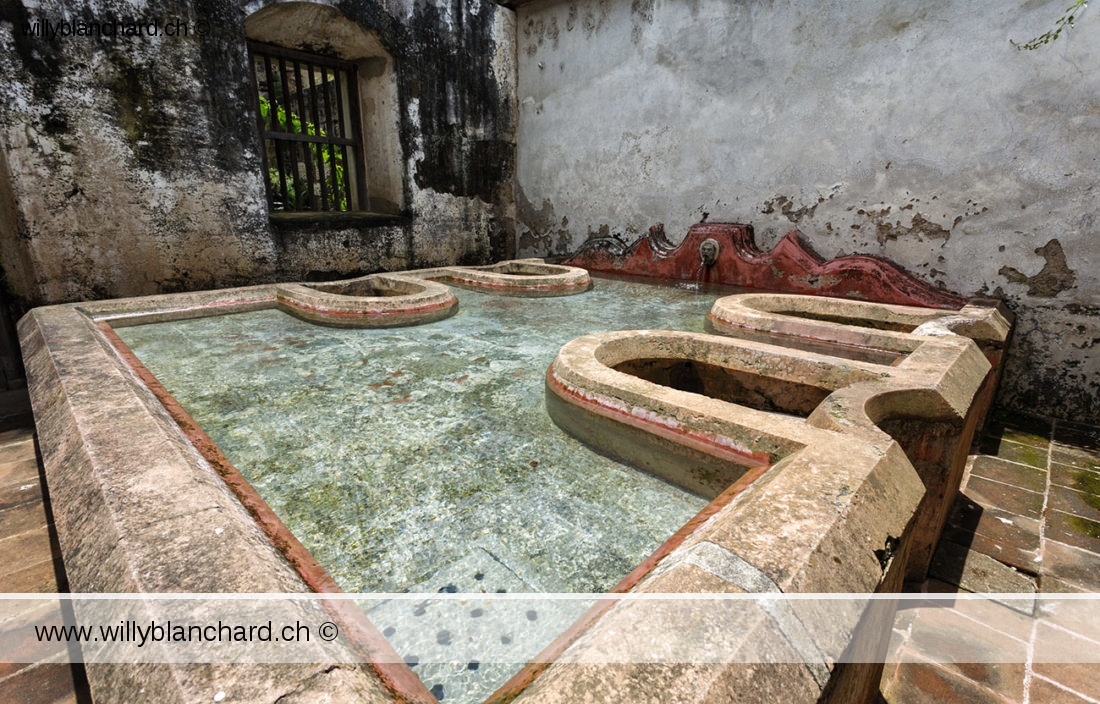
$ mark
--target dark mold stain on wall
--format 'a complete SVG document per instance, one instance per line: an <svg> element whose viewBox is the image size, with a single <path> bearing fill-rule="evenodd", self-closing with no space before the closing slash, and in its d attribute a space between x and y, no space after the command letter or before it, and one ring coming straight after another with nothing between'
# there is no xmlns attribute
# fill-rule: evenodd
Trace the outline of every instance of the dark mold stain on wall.
<svg viewBox="0 0 1100 704"><path fill-rule="evenodd" d="M572 234L567 216L557 217L554 212L554 204L548 199L544 199L541 205L537 207L530 202L523 190L517 184L516 191L516 206L517 220L523 223L523 231L519 234L518 249L542 251L552 257L562 257L570 252L572 244ZM588 238L611 236L608 225L602 225L597 234L589 231Z"/></svg>
<svg viewBox="0 0 1100 704"><path fill-rule="evenodd" d="M208 120L218 131L218 139L211 146L215 148L215 164L221 170L260 169L259 159L246 157L248 147L256 142L256 121L255 108L243 109L233 100L226 100L230 96L251 96L253 88L243 38L244 15L239 7L224 0L194 0L194 17L205 19L210 25L226 35L221 42L199 42L199 62L202 79L201 103Z"/></svg>
<svg viewBox="0 0 1100 704"><path fill-rule="evenodd" d="M66 63L61 51L61 45L55 42L44 42L17 29L13 33L13 44L11 49L17 56L26 71L34 77L33 88L36 99L44 104L52 105L55 92ZM0 21L11 24L14 29L32 25L35 20L41 17L31 11L20 2L0 2Z"/></svg>
<svg viewBox="0 0 1100 704"><path fill-rule="evenodd" d="M646 25L652 24L654 19L654 10L655 0L632 0L631 6L632 20L631 36L634 43L640 42Z"/></svg>
<svg viewBox="0 0 1100 704"><path fill-rule="evenodd" d="M575 1L569 3L564 21L559 24L557 16L552 16L548 19L538 16L529 18L517 29L519 50L527 56L534 56L543 45L556 49L558 47L562 28L568 33L579 27L586 37L590 38L604 29L609 19L611 9L609 0L586 0L579 2ZM649 6L649 19L652 20L652 0L646 0L640 4ZM640 8L633 8L637 13Z"/></svg>
<svg viewBox="0 0 1100 704"><path fill-rule="evenodd" d="M1098 424L1096 399L1100 397L1100 379L1089 370L1100 348L1100 307L1072 303L1061 306L1054 303L1024 305L1012 300L1007 303L1016 315L1016 328L1013 333L1013 344L1008 355L999 397L999 401L1010 407L1092 424ZM1055 364L1049 363L1052 358L1059 361Z"/></svg>
<svg viewBox="0 0 1100 704"><path fill-rule="evenodd" d="M505 137L513 131L513 117L509 99L500 92L492 64L494 52L492 27L497 10L490 4L465 3L453 0L450 16L454 26L450 29L439 7L429 3L418 3L408 28L409 34L408 60L401 63L402 81L419 100L419 131L423 142L424 158L418 162L414 176L418 187L465 197L476 197L487 203L495 202L504 186L510 186L514 165L514 141Z"/></svg>

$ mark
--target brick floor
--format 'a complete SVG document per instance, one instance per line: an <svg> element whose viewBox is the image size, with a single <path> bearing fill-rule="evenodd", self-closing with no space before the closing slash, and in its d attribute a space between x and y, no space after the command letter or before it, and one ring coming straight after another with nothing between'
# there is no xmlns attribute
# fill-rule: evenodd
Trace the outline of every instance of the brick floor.
<svg viewBox="0 0 1100 704"><path fill-rule="evenodd" d="M958 498L934 558L929 580L915 589L935 593L1012 592L1031 597L999 604L991 600L937 602L937 607L901 610L897 616L892 650L881 681L881 697L890 704L1000 702L1019 704L1100 703L1100 604L1095 599L1044 601L1043 594L1100 593L1100 428L996 411L975 445Z"/></svg>
<svg viewBox="0 0 1100 704"><path fill-rule="evenodd" d="M40 592L54 593L67 588L42 486L39 463L36 458L32 426L25 418L21 423L8 423L8 428L0 431L0 574L0 593ZM31 642L20 648L21 654L34 656L34 663L0 663L0 702L20 702L26 704L66 704L90 701L82 669L69 665L64 646ZM26 602L26 606L3 608L0 612L0 632L34 623L57 623L59 618L58 603ZM10 421L13 415L0 412L0 416Z"/></svg>

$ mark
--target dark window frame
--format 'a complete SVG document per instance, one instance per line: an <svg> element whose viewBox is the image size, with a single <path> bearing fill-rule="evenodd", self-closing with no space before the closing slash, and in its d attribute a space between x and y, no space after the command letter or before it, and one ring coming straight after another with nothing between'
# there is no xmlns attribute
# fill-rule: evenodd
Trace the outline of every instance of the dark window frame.
<svg viewBox="0 0 1100 704"><path fill-rule="evenodd" d="M249 66L257 102L257 116L267 198L271 214L342 214L370 212L360 108L358 66L354 63L248 39ZM322 77L319 91L318 74ZM258 75L262 70L263 82Z"/></svg>

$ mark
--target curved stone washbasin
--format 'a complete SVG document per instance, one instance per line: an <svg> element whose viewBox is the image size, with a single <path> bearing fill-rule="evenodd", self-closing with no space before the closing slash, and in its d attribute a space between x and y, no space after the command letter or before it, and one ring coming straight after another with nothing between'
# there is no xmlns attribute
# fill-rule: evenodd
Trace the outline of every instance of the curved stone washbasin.
<svg viewBox="0 0 1100 704"><path fill-rule="evenodd" d="M832 355L860 357L864 354L856 350L886 353L885 363L897 363L899 356L909 354L919 344L917 336L956 334L973 339L995 368L999 367L1004 346L1011 328L1011 314L1002 306L969 304L957 311L794 294L751 293L732 295L718 299L708 314L709 323L720 333L781 342L785 337L794 340L817 340L833 346Z"/></svg>
<svg viewBox="0 0 1100 704"><path fill-rule="evenodd" d="M458 300L448 288L441 284L408 276L380 274L353 279L326 283L303 283L281 284L276 286L276 297L280 307L296 316L316 323L345 327L386 327L427 323L451 316L457 309Z"/></svg>
<svg viewBox="0 0 1100 704"><path fill-rule="evenodd" d="M903 448L925 485L925 495L915 517L913 545L906 578L917 583L924 580L935 548L962 479L967 454L976 429L985 423L1003 366L1003 355L1012 327L1013 315L1000 304L971 303L956 311L787 294L743 294L718 299L707 316L716 330L738 336L750 331L780 334L782 339L838 340L846 351L880 351L900 356L891 362L903 373L920 369L934 374L937 365L947 365L955 354L952 345L973 343L986 359L990 370L977 380L946 375L936 383L935 391L899 390L866 400L865 412ZM931 411L927 406L947 401L952 410L948 414ZM842 390L834 401L850 395L852 390Z"/></svg>
<svg viewBox="0 0 1100 704"><path fill-rule="evenodd" d="M602 449L715 499L712 514L632 588L632 592L898 592L907 578L922 580L959 482L974 429L994 377L989 360L968 333L989 350L1002 347L1011 325L995 308L967 308L957 313L807 296L748 294L720 299L710 314L718 330L748 330L764 337L755 340L673 331L627 331L584 336L565 345L547 372L547 408L561 428ZM664 673L663 691L784 691L784 701L870 701L876 693L893 610L820 600L789 601L790 612L762 607L736 625L739 635L725 639L727 653L707 667ZM649 603L621 602L594 617L582 636L562 645L556 659L516 701L566 701L554 695L580 688L596 697L617 695L614 686L647 679L646 664L624 659L598 669L575 666L616 648L633 622L663 618ZM702 605L692 614L677 613L678 629L704 628L718 616ZM865 358L866 349L883 353L883 358Z"/></svg>
<svg viewBox="0 0 1100 704"><path fill-rule="evenodd" d="M592 284L587 270L576 267L548 264L540 259L507 260L490 266L459 267L448 267L437 270L441 277L454 284L487 292L529 297L570 295L588 290Z"/></svg>
<svg viewBox="0 0 1100 704"><path fill-rule="evenodd" d="M626 331L591 334L572 341L562 348L547 374L547 410L558 425L586 442L686 488L713 499L752 470L769 466L802 444L805 419L834 390L847 384L877 380L880 372L854 366L841 367L785 349L718 336L672 331Z"/></svg>
<svg viewBox="0 0 1100 704"><path fill-rule="evenodd" d="M441 281L489 293L525 297L572 295L586 291L592 285L588 273L582 269L544 263L540 258L504 261L490 266L466 267L450 267L402 272L398 274L378 274L335 282L281 284L276 286L276 295L279 306L297 316L316 323L346 327L385 327L429 323L452 315L457 309L458 300Z"/></svg>

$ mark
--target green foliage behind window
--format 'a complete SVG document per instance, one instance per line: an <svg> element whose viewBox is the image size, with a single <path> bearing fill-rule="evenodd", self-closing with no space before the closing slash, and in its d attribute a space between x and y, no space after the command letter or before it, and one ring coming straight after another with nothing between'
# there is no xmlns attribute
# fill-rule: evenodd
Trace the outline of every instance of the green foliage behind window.
<svg viewBox="0 0 1100 704"><path fill-rule="evenodd" d="M302 157L302 148L306 150L312 160L312 168L317 169L320 163L328 199L328 210L348 211L348 189L345 177L344 156L336 145L301 142L297 146L284 149L285 173L281 174L274 150L280 148L280 144L273 144L271 140L265 140L269 153L268 181L271 191L276 197L276 205L287 211L319 210L311 205L311 200L320 200L319 182L317 192L309 193L308 180L305 174L307 166ZM327 137L322 128L279 105L274 108L275 115L272 120L272 103L261 94L259 98L260 114L266 129L316 137ZM281 203L284 179L286 191L286 201ZM281 146L287 146L295 143L281 141Z"/></svg>

